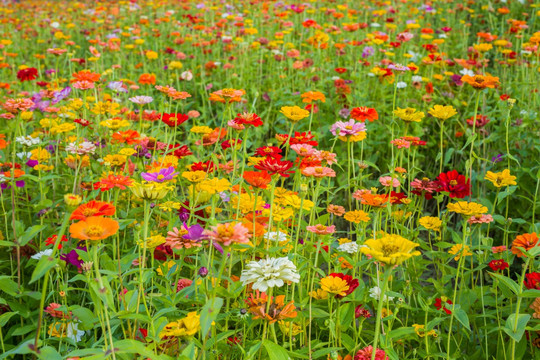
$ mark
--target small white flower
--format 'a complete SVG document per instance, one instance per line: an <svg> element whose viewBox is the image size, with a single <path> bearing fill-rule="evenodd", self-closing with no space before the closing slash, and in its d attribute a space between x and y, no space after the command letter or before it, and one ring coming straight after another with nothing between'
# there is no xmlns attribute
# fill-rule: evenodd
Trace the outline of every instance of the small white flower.
<svg viewBox="0 0 540 360"><path fill-rule="evenodd" d="M286 280L287 281L298 283L300 278L295 265L286 257L281 258L274 258L262 259L258 261L253 261L247 264L246 269L242 271L241 277L240 279L244 286L248 284L253 284L253 290L258 290L265 293L269 288L284 286Z"/></svg>
<svg viewBox="0 0 540 360"><path fill-rule="evenodd" d="M191 81L193 78L193 73L192 75L191 71L185 71L181 73L180 78L183 80L187 81Z"/></svg>
<svg viewBox="0 0 540 360"><path fill-rule="evenodd" d="M463 68L459 73L463 75L475 76L473 75L475 75L474 71L464 68Z"/></svg>
<svg viewBox="0 0 540 360"><path fill-rule="evenodd" d="M333 76L331 79L334 81L338 80L341 78L338 76Z"/></svg>
<svg viewBox="0 0 540 360"><path fill-rule="evenodd" d="M346 242L348 243L341 244L338 248L338 250L351 254L355 254L359 251L359 247L356 242Z"/></svg>
<svg viewBox="0 0 540 360"><path fill-rule="evenodd" d="M76 323L70 322L67 326L67 337L68 337L74 341L77 342L81 341L82 337L85 333L84 331L78 330L78 326Z"/></svg>
<svg viewBox="0 0 540 360"><path fill-rule="evenodd" d="M30 152L20 152L16 154L17 157L22 160L26 160L30 158L32 155L32 153Z"/></svg>
<svg viewBox="0 0 540 360"><path fill-rule="evenodd" d="M443 38L443 39L447 38L447 35L445 34L439 34L439 38Z"/></svg>
<svg viewBox="0 0 540 360"><path fill-rule="evenodd" d="M416 75L412 76L411 80L413 81L411 82L422 82L423 79L422 76L421 76Z"/></svg>
<svg viewBox="0 0 540 360"><path fill-rule="evenodd" d="M396 86L398 89L402 89L407 87L407 84L404 82L398 82L396 85Z"/></svg>
<svg viewBox="0 0 540 360"><path fill-rule="evenodd" d="M1 174L0 175L0 183L3 183L7 181L8 179L5 175Z"/></svg>
<svg viewBox="0 0 540 360"><path fill-rule="evenodd" d="M287 234L277 231L279 232L268 232L264 235L264 239L270 240L278 242L282 242L287 240Z"/></svg>
<svg viewBox="0 0 540 360"><path fill-rule="evenodd" d="M369 296L372 298L376 300L380 300L381 290L377 285L369 290ZM385 295L383 301L393 301L394 297L389 297Z"/></svg>
<svg viewBox="0 0 540 360"><path fill-rule="evenodd" d="M60 27L60 24L57 22L53 22L49 25L52 27L56 29Z"/></svg>
<svg viewBox="0 0 540 360"><path fill-rule="evenodd" d="M371 23L370 26L373 27L379 27L382 26L378 23Z"/></svg>
<svg viewBox="0 0 540 360"><path fill-rule="evenodd" d="M47 249L43 251L37 253L30 257L33 259L39 260L44 256L50 256L52 254L53 250L54 249Z"/></svg>
<svg viewBox="0 0 540 360"><path fill-rule="evenodd" d="M15 139L16 142L23 145L28 146L39 144L42 141L38 138L35 138L31 136L20 136Z"/></svg>

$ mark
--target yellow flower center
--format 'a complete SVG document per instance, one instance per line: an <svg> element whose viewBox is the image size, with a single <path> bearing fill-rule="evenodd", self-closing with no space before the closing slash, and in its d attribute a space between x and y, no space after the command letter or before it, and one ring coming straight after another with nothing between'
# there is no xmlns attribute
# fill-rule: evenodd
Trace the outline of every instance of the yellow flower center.
<svg viewBox="0 0 540 360"><path fill-rule="evenodd" d="M86 234L89 236L98 236L102 234L103 232L103 228L100 226L96 225L92 225L86 230Z"/></svg>

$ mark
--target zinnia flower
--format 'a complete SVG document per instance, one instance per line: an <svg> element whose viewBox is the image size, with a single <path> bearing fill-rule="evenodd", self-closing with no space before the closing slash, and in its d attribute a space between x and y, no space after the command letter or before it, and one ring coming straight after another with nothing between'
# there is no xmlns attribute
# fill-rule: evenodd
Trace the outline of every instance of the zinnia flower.
<svg viewBox="0 0 540 360"><path fill-rule="evenodd" d="M361 251L363 254L370 255L375 258L375 259L388 265L398 265L411 257L420 255L420 252L413 249L420 245L395 234L389 234L377 239L370 239L365 242L366 247L362 247Z"/></svg>
<svg viewBox="0 0 540 360"><path fill-rule="evenodd" d="M521 257L526 254L522 250L528 251L535 247L539 246L539 236L535 233L525 233L527 234L518 235L515 239L512 244L511 252L519 257Z"/></svg>
<svg viewBox="0 0 540 360"><path fill-rule="evenodd" d="M264 292L269 288L284 286L285 281L290 282L298 283L300 279L300 276L297 272L296 266L286 257L274 258L262 259L258 261L251 261L242 272L240 280L244 285L253 284L252 289Z"/></svg>
<svg viewBox="0 0 540 360"><path fill-rule="evenodd" d="M195 335L200 329L200 316L195 312L189 312L186 317L174 322L167 324L164 328L159 334L160 338L166 337L190 337Z"/></svg>
<svg viewBox="0 0 540 360"><path fill-rule="evenodd" d="M484 179L490 181L495 187L499 188L517 184L515 180L516 176L511 175L510 170L506 169L505 168L502 172L494 173L490 171L489 170L484 178Z"/></svg>
<svg viewBox="0 0 540 360"><path fill-rule="evenodd" d="M496 88L499 84L499 78L488 75L476 75L472 76L468 75L464 75L460 80L470 85L477 90L482 90L486 88Z"/></svg>
<svg viewBox="0 0 540 360"><path fill-rule="evenodd" d="M448 192L451 198L464 198L472 193L471 192L470 179L466 179L464 175L460 175L456 170L453 170L448 172L439 174L437 178L436 183L438 185L437 192Z"/></svg>
<svg viewBox="0 0 540 360"><path fill-rule="evenodd" d="M384 350L380 349L373 350L373 346L370 345L360 350L355 354L354 359L355 360L371 360L373 352L375 351L375 360L388 360L389 358L386 354Z"/></svg>
<svg viewBox="0 0 540 360"><path fill-rule="evenodd" d="M297 106L285 106L280 109L280 112L292 122L295 123L309 116L310 115L309 111L303 109Z"/></svg>
<svg viewBox="0 0 540 360"><path fill-rule="evenodd" d="M460 201L455 203L449 203L447 206L448 211L457 213L463 215L464 217L468 217L486 213L488 211L487 207L477 203L473 202Z"/></svg>
<svg viewBox="0 0 540 360"><path fill-rule="evenodd" d="M82 204L75 209L71 215L70 220L85 220L89 217L96 216L111 216L115 214L115 206L107 202L92 200L85 204Z"/></svg>
<svg viewBox="0 0 540 360"><path fill-rule="evenodd" d="M92 241L102 240L112 235L116 234L119 228L119 225L117 221L101 216L93 216L73 224L70 227L70 233L71 237L81 240L94 240Z"/></svg>
<svg viewBox="0 0 540 360"><path fill-rule="evenodd" d="M216 226L212 227L212 231L205 232L205 235L210 239L214 241L219 243L224 246L229 246L232 244L244 244L248 243L251 236L249 233L249 229L245 227L242 223L236 223L232 222L230 223L219 224Z"/></svg>
<svg viewBox="0 0 540 360"><path fill-rule="evenodd" d="M457 113L454 107L452 106L434 105L433 108L429 109L428 113L432 115L432 116L441 120L444 121L453 116L457 114Z"/></svg>
<svg viewBox="0 0 540 360"><path fill-rule="evenodd" d="M374 108L362 107L353 108L350 113L350 117L356 120L361 122L365 122L367 120L371 122L376 121L379 117L377 112Z"/></svg>

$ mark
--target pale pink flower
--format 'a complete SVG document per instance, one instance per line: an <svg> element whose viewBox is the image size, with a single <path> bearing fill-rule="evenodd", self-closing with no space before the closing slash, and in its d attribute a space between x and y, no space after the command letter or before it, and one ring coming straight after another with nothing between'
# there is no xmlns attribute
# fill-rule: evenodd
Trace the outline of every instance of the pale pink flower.
<svg viewBox="0 0 540 360"><path fill-rule="evenodd" d="M491 249L494 254L498 253L502 253L506 251L507 251L507 247L504 245L500 245L502 246L496 246L491 248Z"/></svg>
<svg viewBox="0 0 540 360"><path fill-rule="evenodd" d="M312 145L306 144L295 144L291 146L291 149L297 153L300 156L304 157L312 155L314 153L314 149Z"/></svg>
<svg viewBox="0 0 540 360"><path fill-rule="evenodd" d="M318 225L311 226L307 226L306 229L311 232L317 234L322 235L326 235L333 234L335 231L335 225L327 226L320 224L316 224Z"/></svg>
<svg viewBox="0 0 540 360"><path fill-rule="evenodd" d="M199 111L195 110L189 110L187 114L189 118L197 118L201 116L199 115L201 115Z"/></svg>
<svg viewBox="0 0 540 360"><path fill-rule="evenodd" d="M337 155L328 151L322 150L317 150L315 149L312 156L318 160L322 162L326 161L327 164L330 165L337 163L336 157Z"/></svg>
<svg viewBox="0 0 540 360"><path fill-rule="evenodd" d="M11 113L4 113L0 115L0 118L7 119L11 119L15 118L15 115Z"/></svg>
<svg viewBox="0 0 540 360"><path fill-rule="evenodd" d="M35 106L35 104L31 99L25 98L22 98L18 99L9 99L5 102L3 106L5 110L11 113L16 113L19 111L27 111L33 107Z"/></svg>
<svg viewBox="0 0 540 360"><path fill-rule="evenodd" d="M470 224L475 224L490 223L494 221L492 215L488 214L484 214L480 215L476 215L471 217L466 221Z"/></svg>
<svg viewBox="0 0 540 360"><path fill-rule="evenodd" d="M212 227L212 232L207 230L204 232L207 237L213 241L217 242L224 246L229 246L232 244L244 244L248 243L251 236L249 233L249 229L245 227L242 223L234 222L228 223L223 223L216 226Z"/></svg>
<svg viewBox="0 0 540 360"><path fill-rule="evenodd" d="M47 49L47 53L56 55L60 55L66 53L67 51L66 49L52 48L51 49Z"/></svg>
<svg viewBox="0 0 540 360"><path fill-rule="evenodd" d="M396 188L400 186L400 182L397 178L393 178L390 176L384 176L379 178L379 182L382 183L380 184L386 187L394 187Z"/></svg>
<svg viewBox="0 0 540 360"><path fill-rule="evenodd" d="M399 149L406 148L408 149L410 147L411 143L411 142L408 141L403 139L396 139L391 141L391 143Z"/></svg>
<svg viewBox="0 0 540 360"><path fill-rule="evenodd" d="M317 178L328 177L335 177L336 175L335 171L330 168L326 167L319 166L316 166L312 167L308 167L302 170L302 174L306 176L312 176Z"/></svg>
<svg viewBox="0 0 540 360"><path fill-rule="evenodd" d="M234 120L229 120L227 123L228 126L236 130L244 130L245 128L246 127L242 124L238 122L233 119Z"/></svg>
<svg viewBox="0 0 540 360"><path fill-rule="evenodd" d="M188 249L192 247L201 247L202 245L201 243L196 241L184 238L188 231L174 227L173 230L168 232L166 239L164 244L172 249L181 249L185 248Z"/></svg>
<svg viewBox="0 0 540 360"><path fill-rule="evenodd" d="M438 186L434 181L432 181L428 178L424 178L421 180L416 178L410 183L411 187L419 191L424 191L428 193L431 193L437 190Z"/></svg>
<svg viewBox="0 0 540 360"><path fill-rule="evenodd" d="M80 90L85 90L92 89L95 87L93 82L82 80L83 81L78 81L72 84L72 88L73 87Z"/></svg>

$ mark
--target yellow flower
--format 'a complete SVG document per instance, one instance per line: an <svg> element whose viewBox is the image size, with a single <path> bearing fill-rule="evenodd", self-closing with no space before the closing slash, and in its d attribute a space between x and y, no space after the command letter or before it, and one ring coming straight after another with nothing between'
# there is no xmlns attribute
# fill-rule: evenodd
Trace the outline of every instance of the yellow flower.
<svg viewBox="0 0 540 360"><path fill-rule="evenodd" d="M287 336L292 335L290 336L295 336L303 332L302 327L299 325L295 323L291 322L286 322L282 320L278 322L280 328L284 335Z"/></svg>
<svg viewBox="0 0 540 360"><path fill-rule="evenodd" d="M124 155L114 154L109 154L103 158L104 162L105 165L112 166L123 166L128 158Z"/></svg>
<svg viewBox="0 0 540 360"><path fill-rule="evenodd" d="M342 245L343 244L352 242L353 241L347 238L340 238L338 239L337 240L339 245Z"/></svg>
<svg viewBox="0 0 540 360"><path fill-rule="evenodd" d="M209 134L213 132L213 129L207 126L195 126L189 130L193 133L207 135L205 134Z"/></svg>
<svg viewBox="0 0 540 360"><path fill-rule="evenodd" d="M168 261L164 263L156 269L156 271L159 275L163 276L164 274L163 269L166 269L167 274L168 272L176 263L175 261L171 260Z"/></svg>
<svg viewBox="0 0 540 360"><path fill-rule="evenodd" d="M448 211L457 213L462 215L466 217L474 216L475 215L484 214L488 211L487 207L477 203L473 202L460 201L456 203L449 203L447 206Z"/></svg>
<svg viewBox="0 0 540 360"><path fill-rule="evenodd" d="M373 256L377 260L389 265L398 265L411 257L420 255L420 252L413 249L420 245L395 234L387 234L379 239L372 239L368 240L363 244L367 246L361 248L361 252L364 254Z"/></svg>
<svg viewBox="0 0 540 360"><path fill-rule="evenodd" d="M438 336L435 330L425 331L425 325L415 324L412 325L414 329L416 334L420 337L431 336L436 337Z"/></svg>
<svg viewBox="0 0 540 360"><path fill-rule="evenodd" d="M259 163L265 159L264 157L248 157L248 166L255 166L259 164Z"/></svg>
<svg viewBox="0 0 540 360"><path fill-rule="evenodd" d="M129 126L130 122L127 120L122 119L118 118L112 118L114 119L110 119L103 121L101 121L99 125L107 127L110 129L115 130L120 128Z"/></svg>
<svg viewBox="0 0 540 360"><path fill-rule="evenodd" d="M350 287L346 281L338 277L330 276L321 279L321 289L325 292L342 296L345 296Z"/></svg>
<svg viewBox="0 0 540 360"><path fill-rule="evenodd" d="M36 160L39 162L44 162L50 159L51 155L50 154L47 150L41 148L37 148L29 152L32 154L30 158L32 160Z"/></svg>
<svg viewBox="0 0 540 360"><path fill-rule="evenodd" d="M146 55L146 56L149 60L153 60L158 58L158 53L154 51L147 51L145 55Z"/></svg>
<svg viewBox="0 0 540 360"><path fill-rule="evenodd" d="M227 190L231 188L232 184L226 179L223 179L213 178L211 179L207 179L202 181L198 184L198 188L203 191L205 191L211 194L219 193Z"/></svg>
<svg viewBox="0 0 540 360"><path fill-rule="evenodd" d="M428 113L432 115L434 117L444 121L453 116L457 114L457 113L454 107L452 106L434 105L433 108L429 109Z"/></svg>
<svg viewBox="0 0 540 360"><path fill-rule="evenodd" d="M344 217L346 221L352 222L357 224L361 222L369 222L370 218L367 213L361 210L353 210L355 211L350 211L345 214Z"/></svg>
<svg viewBox="0 0 540 360"><path fill-rule="evenodd" d="M50 131L51 133L51 135L56 135L62 133L68 132L73 130L77 127L73 124L69 123L63 123L56 126L51 127Z"/></svg>
<svg viewBox="0 0 540 360"><path fill-rule="evenodd" d="M281 203L285 206L290 206L295 209L299 210L301 206L304 211L310 211L314 205L314 204L311 200L305 199L304 199L302 203L302 199L298 196L294 194L290 194L292 195L285 195L282 200Z"/></svg>
<svg viewBox="0 0 540 360"><path fill-rule="evenodd" d="M438 218L434 217L425 216L419 219L419 224L425 228L429 230L432 230L438 232L440 231L440 226L442 225L442 221Z"/></svg>
<svg viewBox="0 0 540 360"><path fill-rule="evenodd" d="M490 181L494 186L498 188L505 187L511 185L517 185L516 180L515 182L516 176L511 175L510 170L506 169L501 172L495 173L488 171L484 179Z"/></svg>
<svg viewBox="0 0 540 360"><path fill-rule="evenodd" d="M172 70L182 69L183 68L183 64L181 62L177 61L171 61L169 64L168 68Z"/></svg>
<svg viewBox="0 0 540 360"><path fill-rule="evenodd" d="M181 206L181 203L177 202L169 201L167 201L159 205L159 209L165 211L171 212L173 210L179 210Z"/></svg>
<svg viewBox="0 0 540 360"><path fill-rule="evenodd" d="M159 235L150 236L147 240L146 238L146 246L148 249L152 249L157 247L165 242L165 237L161 235L157 234ZM138 245L142 246L142 242Z"/></svg>
<svg viewBox="0 0 540 360"><path fill-rule="evenodd" d="M186 317L175 322L172 322L166 325L159 335L161 339L166 336L171 337L189 337L195 335L200 329L200 316L195 312L190 312Z"/></svg>
<svg viewBox="0 0 540 360"><path fill-rule="evenodd" d="M235 195L231 196L231 203L232 209L239 209L240 213L246 214L254 211L259 211L263 209L264 199L260 196L255 197L253 194L243 193L239 195Z"/></svg>
<svg viewBox="0 0 540 360"><path fill-rule="evenodd" d="M280 109L280 112L292 122L295 123L309 116L310 115L309 111L308 111L297 106L285 106Z"/></svg>
<svg viewBox="0 0 540 360"><path fill-rule="evenodd" d="M272 216L275 221L280 222L288 219L294 216L294 211L289 207L282 208L282 207L274 203L272 206ZM269 216L270 214L270 209L266 209L262 212L264 216Z"/></svg>
<svg viewBox="0 0 540 360"><path fill-rule="evenodd" d="M467 245L463 246L462 244L455 244L448 252L449 254L456 255L453 259L457 261L459 260L461 256L469 256L473 254L470 251L470 247Z"/></svg>
<svg viewBox="0 0 540 360"><path fill-rule="evenodd" d="M206 178L206 174L207 175L205 171L199 171L187 171L182 173L182 177L186 178L189 181L193 183L197 183L202 181Z"/></svg>
<svg viewBox="0 0 540 360"><path fill-rule="evenodd" d="M395 116L406 122L420 122L424 117L426 115L422 112L420 112L413 108L408 108L402 109L398 107L398 108L393 112Z"/></svg>
<svg viewBox="0 0 540 360"><path fill-rule="evenodd" d="M168 186L164 183L148 182L143 182L141 183L134 183L130 189L136 197L145 200L159 200L165 197L170 190L172 190L172 187Z"/></svg>
<svg viewBox="0 0 540 360"><path fill-rule="evenodd" d="M310 296L317 300L324 300L328 298L328 293L320 288L309 293Z"/></svg>
<svg viewBox="0 0 540 360"><path fill-rule="evenodd" d="M138 152L132 148L124 148L119 151L119 155L130 156L134 154Z"/></svg>
<svg viewBox="0 0 540 360"><path fill-rule="evenodd" d="M69 193L64 195L64 201L68 206L72 206L73 207L77 206L81 203L82 199L80 195L77 195Z"/></svg>

